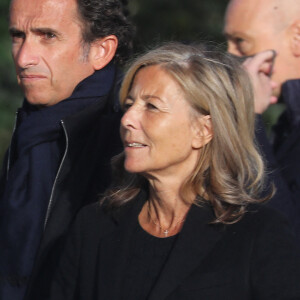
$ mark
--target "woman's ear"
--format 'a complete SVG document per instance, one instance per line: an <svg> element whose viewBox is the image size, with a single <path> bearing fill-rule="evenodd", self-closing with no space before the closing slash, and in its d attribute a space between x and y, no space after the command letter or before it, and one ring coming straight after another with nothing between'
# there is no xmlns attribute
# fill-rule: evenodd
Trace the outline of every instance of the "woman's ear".
<svg viewBox="0 0 300 300"><path fill-rule="evenodd" d="M95 70L99 70L103 68L114 58L118 45L118 40L116 36L114 35L110 35L103 38L99 39L98 39L91 43L89 55L89 59L94 69Z"/></svg>
<svg viewBox="0 0 300 300"><path fill-rule="evenodd" d="M300 55L300 19L298 20L296 20L290 27L290 34L291 46L291 50L294 56L299 57Z"/></svg>
<svg viewBox="0 0 300 300"><path fill-rule="evenodd" d="M194 149L199 149L201 148L210 142L213 136L213 129L212 127L211 116L209 115L199 117L195 118L193 126L194 135L192 145Z"/></svg>

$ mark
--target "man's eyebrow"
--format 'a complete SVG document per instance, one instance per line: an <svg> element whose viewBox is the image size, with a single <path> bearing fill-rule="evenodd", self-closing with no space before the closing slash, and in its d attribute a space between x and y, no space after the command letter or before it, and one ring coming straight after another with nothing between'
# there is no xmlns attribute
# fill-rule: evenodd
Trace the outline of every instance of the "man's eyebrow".
<svg viewBox="0 0 300 300"><path fill-rule="evenodd" d="M12 35L23 33L24 32L14 27L10 27L9 30L9 34Z"/></svg>
<svg viewBox="0 0 300 300"><path fill-rule="evenodd" d="M48 27L36 27L38 28L33 28L29 31L36 33L40 33L44 34L47 33L51 33L57 36L58 36L62 35L56 30L52 28ZM9 30L10 35L19 34L19 33L23 33L25 32L14 27L10 27Z"/></svg>
<svg viewBox="0 0 300 300"><path fill-rule="evenodd" d="M36 28L32 28L31 31L35 33L51 33L59 36L61 34L58 31L52 28L48 27L40 27Z"/></svg>

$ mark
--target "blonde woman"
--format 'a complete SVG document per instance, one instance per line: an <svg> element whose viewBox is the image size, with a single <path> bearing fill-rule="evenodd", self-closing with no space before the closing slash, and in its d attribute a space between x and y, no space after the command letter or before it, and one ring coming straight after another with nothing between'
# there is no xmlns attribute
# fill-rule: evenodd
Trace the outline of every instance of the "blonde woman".
<svg viewBox="0 0 300 300"><path fill-rule="evenodd" d="M263 162L254 143L254 128L253 95L247 75L234 60L218 52L206 51L196 47L173 43L153 50L137 59L132 65L125 76L120 95L124 113L121 123L121 135L124 145L124 151L114 162L117 176L115 184L106 194L100 205L89 206L80 213L73 228L52 289L52 299L160 300L225 299L235 300L248 299L300 299L300 260L293 236L284 218L260 203L266 199L260 199L264 184L264 169Z"/></svg>

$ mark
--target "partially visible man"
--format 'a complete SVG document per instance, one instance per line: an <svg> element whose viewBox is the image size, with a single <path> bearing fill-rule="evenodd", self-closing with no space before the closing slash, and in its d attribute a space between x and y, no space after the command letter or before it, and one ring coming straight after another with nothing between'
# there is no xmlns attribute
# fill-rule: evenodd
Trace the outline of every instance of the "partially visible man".
<svg viewBox="0 0 300 300"><path fill-rule="evenodd" d="M286 213L295 228L300 244L300 161L299 157L300 149L300 36L300 1L296 0L231 0L226 11L224 31L228 42L228 52L240 56L252 55L267 49L274 49L277 53L272 79L276 84L273 97L255 97L255 110L258 115L257 122L257 139L263 150L268 166L273 171L270 176L278 187L278 194L269 204ZM269 106L277 101L277 97L286 104L286 109L274 128L274 140L271 145L268 141L262 121L261 115Z"/></svg>
<svg viewBox="0 0 300 300"><path fill-rule="evenodd" d="M64 241L64 237L76 213L83 205L97 200L98 194L104 190L110 182L109 162L111 157L120 151L121 147L119 136L118 87L120 78L117 68L117 63L125 59L131 48L133 30L125 15L123 3L119 0L12 0L10 8L10 22L9 29L12 40L12 51L18 82L24 92L25 98L23 106L18 112L16 126L3 168L0 184L0 300L23 299L26 291L26 299L44 299L47 294L47 282L51 281Z"/></svg>

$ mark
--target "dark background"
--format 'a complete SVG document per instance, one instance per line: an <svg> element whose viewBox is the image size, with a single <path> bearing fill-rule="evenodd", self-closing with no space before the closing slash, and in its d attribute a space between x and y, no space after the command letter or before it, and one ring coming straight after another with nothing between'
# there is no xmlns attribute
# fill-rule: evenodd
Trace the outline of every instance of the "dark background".
<svg viewBox="0 0 300 300"><path fill-rule="evenodd" d="M202 41L213 41L219 43L226 50L226 44L222 34L223 20L224 13L228 0L203 0L199 1L191 0L129 0L129 9L131 17L137 28L136 39L135 43L136 47L135 52L137 53L146 49L158 43L170 40L191 41L201 42ZM0 0L0 107L0 165L5 151L9 143L14 122L15 110L21 105L22 99L22 95L16 83L15 74L10 52L10 39L8 33L8 14L9 0ZM264 115L267 124L273 123L277 116L280 110L276 107Z"/></svg>

